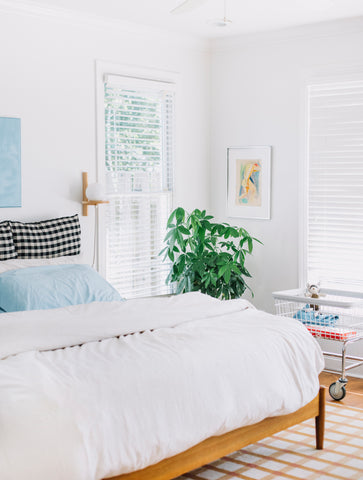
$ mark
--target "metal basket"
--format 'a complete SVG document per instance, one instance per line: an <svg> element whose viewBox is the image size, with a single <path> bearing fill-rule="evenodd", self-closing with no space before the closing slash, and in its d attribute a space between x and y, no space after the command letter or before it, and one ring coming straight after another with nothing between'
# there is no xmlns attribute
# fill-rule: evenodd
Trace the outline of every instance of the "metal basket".
<svg viewBox="0 0 363 480"><path fill-rule="evenodd" d="M324 356L342 359L341 378L330 386L329 390L332 397L337 400L344 399L347 380L345 375L346 371L359 366L363 364L363 358L345 354L348 344L355 342L363 338L363 292L352 292L321 288L318 298L307 297L303 289L281 291L273 293L276 314L296 319L303 323L313 336L342 343L342 354L323 351ZM335 373L341 373L335 370L326 370ZM353 362L347 366L346 360Z"/></svg>

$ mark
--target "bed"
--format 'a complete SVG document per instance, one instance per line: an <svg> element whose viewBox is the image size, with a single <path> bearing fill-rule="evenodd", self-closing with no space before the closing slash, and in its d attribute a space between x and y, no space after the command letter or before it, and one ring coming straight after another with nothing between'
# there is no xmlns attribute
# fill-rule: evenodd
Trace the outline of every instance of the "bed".
<svg viewBox="0 0 363 480"><path fill-rule="evenodd" d="M11 259L0 263L0 306L5 312L0 314L0 480L99 480L109 478L120 480L171 479L244 446L309 418L316 418L317 448L323 448L324 416L324 394L319 388L318 375L323 367L322 354L316 342L300 322L258 311L246 300L221 301L196 292L177 296L123 301L110 285L90 268L71 257L65 260L27 260Z"/></svg>

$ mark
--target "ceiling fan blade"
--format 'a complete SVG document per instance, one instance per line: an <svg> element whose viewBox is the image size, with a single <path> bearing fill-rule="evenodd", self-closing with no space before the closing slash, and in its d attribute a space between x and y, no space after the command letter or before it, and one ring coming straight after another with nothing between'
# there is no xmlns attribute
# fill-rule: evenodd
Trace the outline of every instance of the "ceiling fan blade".
<svg viewBox="0 0 363 480"><path fill-rule="evenodd" d="M185 13L194 9L205 3L210 0L186 0L172 10L171 11L170 13L175 14L180 14Z"/></svg>

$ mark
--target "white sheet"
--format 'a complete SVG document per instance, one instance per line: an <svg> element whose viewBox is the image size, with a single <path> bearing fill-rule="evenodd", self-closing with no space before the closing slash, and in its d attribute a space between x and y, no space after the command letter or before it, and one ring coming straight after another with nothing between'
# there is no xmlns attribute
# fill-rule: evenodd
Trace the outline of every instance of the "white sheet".
<svg viewBox="0 0 363 480"><path fill-rule="evenodd" d="M87 263L84 257L81 253L80 255L66 256L51 258L27 259L13 259L2 261L0 261L0 274L12 270L39 266L50 265L77 264L83 264Z"/></svg>
<svg viewBox="0 0 363 480"><path fill-rule="evenodd" d="M6 314L0 316L0 413L0 480L96 480L139 469L180 452L210 436L221 434L247 424L255 423L268 416L290 413L309 402L318 392L318 374L324 365L321 352L316 342L303 326L296 321L267 314L248 307L248 301L221 302L196 293L166 299L135 300L123 303L93 304L49 311ZM84 345L49 351L40 350L76 344ZM131 331L143 333L114 337Z"/></svg>

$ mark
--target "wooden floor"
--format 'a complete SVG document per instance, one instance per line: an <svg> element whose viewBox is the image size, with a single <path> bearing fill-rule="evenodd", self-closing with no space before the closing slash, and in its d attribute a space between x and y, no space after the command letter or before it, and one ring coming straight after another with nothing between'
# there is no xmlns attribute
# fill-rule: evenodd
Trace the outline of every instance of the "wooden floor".
<svg viewBox="0 0 363 480"><path fill-rule="evenodd" d="M338 402L345 405L354 407L363 408L363 379L352 377L348 377L348 383L346 387L347 393L346 397L342 400ZM322 372L320 376L320 384L323 386L329 387L331 383L335 382L339 378L339 374L334 374ZM327 388L326 400L336 403L330 396Z"/></svg>

